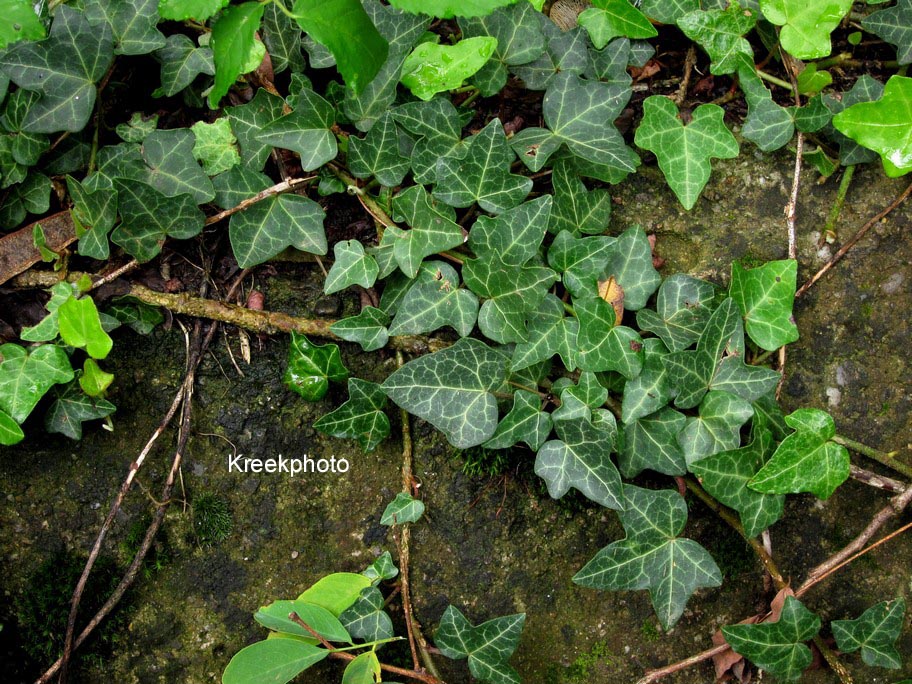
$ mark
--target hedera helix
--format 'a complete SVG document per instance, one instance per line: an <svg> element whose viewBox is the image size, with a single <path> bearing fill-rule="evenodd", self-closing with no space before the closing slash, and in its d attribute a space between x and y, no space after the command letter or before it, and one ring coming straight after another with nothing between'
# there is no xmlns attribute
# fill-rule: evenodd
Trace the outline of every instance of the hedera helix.
<svg viewBox="0 0 912 684"><path fill-rule="evenodd" d="M826 412L805 408L783 416L773 396L780 374L755 362L799 336L791 315L798 264L790 259L748 269L734 263L727 287L682 274L660 277L645 233L637 226L609 230L612 203L606 185L620 183L651 153L682 206L693 209L712 173L712 159L736 158L745 142L768 152L783 147L799 132L818 144L806 157L823 173L880 158L887 176L912 171L912 80L898 72L883 83L864 75L844 94L831 88L831 35L853 7L846 0L730 2L596 0L589 5L512 1L356 1L92 0L38 16L26 0L1 0L0 7L15 20L0 28L0 187L0 224L9 229L50 210L52 177L65 189L80 257L104 261L117 249L142 263L156 258L165 242L199 236L213 207L229 212L230 246L240 268L256 267L289 248L333 257L323 288L328 294L359 286L383 291L376 304L330 326L331 334L374 352L392 339L450 330L434 353L413 358L379 384L349 376L338 347L293 334L286 382L310 401L323 398L331 382L348 382L349 399L314 425L371 451L390 434L389 401L437 427L456 448L524 449L554 499L573 489L618 514L627 535L598 552L572 580L593 589L648 590L662 626L672 628L695 591L720 585L722 575L708 551L685 535L687 507L675 489L651 490L628 483L643 470L683 479L736 512L744 535L755 538L781 518L785 495L807 491L825 500L849 475L849 459ZM46 426L78 439L84 421L107 418L115 409L103 396L113 378L99 364L111 349L110 331L119 321L146 332L159 321L157 311L128 300L99 313L85 283L54 285L43 322L22 332L23 343L0 346L0 444L23 440L22 423L54 387ZM265 662L286 662L283 681L357 638L364 651L349 662L344 681L374 681L380 668L376 650L389 633L354 629L344 616L379 625L377 571L319 582L295 600L256 614L275 634L227 669L224 681L259 681ZM683 110L684 97L647 96L631 137L612 124L631 103L631 69L647 65L657 37L678 29L706 54L711 74L737 83L749 111L737 138L712 102ZM182 95L191 106L206 103L217 114L186 128L160 128L157 117L138 112L113 123L119 142L100 138L105 88L114 69L144 54L159 64L158 99ZM818 617L790 596L777 623L724 627L734 650L783 679L797 679L811 659L806 645L822 626ZM437 647L448 657L467 657L474 676L493 682L517 681L507 663L523 621L512 615L474 627L453 607L437 630ZM873 665L895 667L904 603L898 599L831 626L839 648ZM508 130L496 116L478 121L472 102L499 94L512 78L541 94L541 125ZM377 239L327 242L320 196L355 194L377 223ZM901 0L891 7L866 9L859 27L896 48L896 67L912 63L912 3ZM794 84L755 65L774 46L797 65ZM277 179L269 159L285 155L313 179ZM415 522L418 501L399 501L390 521ZM316 74L334 66L341 79L315 89ZM42 233L36 226L35 243L50 260ZM453 20L431 33L431 16ZM488 631L507 640L489 649Z"/></svg>

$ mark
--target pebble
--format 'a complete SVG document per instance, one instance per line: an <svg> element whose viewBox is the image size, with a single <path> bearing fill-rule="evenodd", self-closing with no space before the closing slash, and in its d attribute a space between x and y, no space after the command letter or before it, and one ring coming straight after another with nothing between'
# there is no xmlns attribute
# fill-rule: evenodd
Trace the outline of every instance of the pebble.
<svg viewBox="0 0 912 684"><path fill-rule="evenodd" d="M337 316L341 307L341 302L338 297L330 296L322 297L315 302L313 308L315 314L321 316Z"/></svg>

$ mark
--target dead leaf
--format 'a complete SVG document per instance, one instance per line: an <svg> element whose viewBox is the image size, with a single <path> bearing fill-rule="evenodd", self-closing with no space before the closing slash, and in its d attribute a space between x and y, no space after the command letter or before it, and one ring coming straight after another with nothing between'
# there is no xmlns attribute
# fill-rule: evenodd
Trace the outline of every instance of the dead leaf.
<svg viewBox="0 0 912 684"><path fill-rule="evenodd" d="M612 276L605 280L598 281L598 293L601 298L612 306L615 312L616 317L614 325L619 325L623 317L624 309L624 300L625 296L624 291L620 284Z"/></svg>

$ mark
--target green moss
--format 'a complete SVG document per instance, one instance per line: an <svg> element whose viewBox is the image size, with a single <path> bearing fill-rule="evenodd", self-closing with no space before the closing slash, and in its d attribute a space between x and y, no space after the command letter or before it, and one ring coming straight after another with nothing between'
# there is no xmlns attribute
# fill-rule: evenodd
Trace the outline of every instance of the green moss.
<svg viewBox="0 0 912 684"><path fill-rule="evenodd" d="M143 561L142 572L144 577L148 578L163 568L171 562L174 556L173 551L167 541L167 537L160 530L158 536L153 542ZM139 551L153 517L147 512L140 516L131 524L126 536L120 545L122 555L126 563L131 563L135 555Z"/></svg>
<svg viewBox="0 0 912 684"><path fill-rule="evenodd" d="M589 651L579 655L567 670L564 681L575 684L593 681L600 679L594 676L593 670L600 665L611 666L613 658L606 641L596 641Z"/></svg>
<svg viewBox="0 0 912 684"><path fill-rule="evenodd" d="M510 467L512 463L511 450L505 449L487 449L483 447L475 447L458 452L463 458L462 472L471 477L497 477L503 475Z"/></svg>
<svg viewBox="0 0 912 684"><path fill-rule="evenodd" d="M225 499L211 493L205 493L198 496L193 500L192 507L193 528L198 543L203 546L217 544L227 539L233 529L233 520L228 503Z"/></svg>
<svg viewBox="0 0 912 684"><path fill-rule="evenodd" d="M662 633L656 624L650 619L646 619L641 625L640 631L643 637L646 642L655 642L661 639Z"/></svg>

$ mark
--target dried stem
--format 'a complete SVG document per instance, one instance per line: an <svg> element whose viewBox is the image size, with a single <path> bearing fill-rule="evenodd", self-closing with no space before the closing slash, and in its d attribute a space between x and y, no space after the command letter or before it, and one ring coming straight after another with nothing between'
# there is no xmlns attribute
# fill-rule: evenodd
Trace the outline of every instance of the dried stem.
<svg viewBox="0 0 912 684"><path fill-rule="evenodd" d="M272 186L242 201L237 205L206 218L205 225L208 226L214 224L255 204L271 197L291 191L302 185L314 180L317 176L308 176L301 178L292 178Z"/></svg>
<svg viewBox="0 0 912 684"><path fill-rule="evenodd" d="M907 489L907 485L903 483L888 477L882 476L852 464L850 466L850 476L855 480L872 487L893 493L902 493Z"/></svg>
<svg viewBox="0 0 912 684"><path fill-rule="evenodd" d="M883 465L908 478L912 479L912 467L896 459L898 452L894 451L885 453L875 449L857 441L837 434L833 436L832 441L869 458Z"/></svg>

